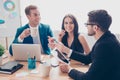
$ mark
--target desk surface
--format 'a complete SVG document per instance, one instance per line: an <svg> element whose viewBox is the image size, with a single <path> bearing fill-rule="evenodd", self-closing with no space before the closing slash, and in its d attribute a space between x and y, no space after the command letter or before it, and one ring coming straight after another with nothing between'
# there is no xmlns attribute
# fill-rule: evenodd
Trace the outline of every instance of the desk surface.
<svg viewBox="0 0 120 80"><path fill-rule="evenodd" d="M24 65L23 68L22 68L11 75L7 74L0 74L0 80L72 80L68 75L67 73L63 73L59 70L59 66L57 67L52 67L50 71L50 73L48 77L42 77L40 74L40 65L41 65L38 61L37 64L36 71L37 69L38 73L33 73L35 74L31 73L30 74L31 70L28 70L27 63L28 62L19 62ZM70 65L74 68L81 71L86 72L88 70L89 66L82 65L82 64L76 61L74 61L72 60ZM6 61L14 60L12 57L8 56L7 58L3 59L3 63L8 62ZM25 74L27 73L27 75L21 76L16 76L19 75L22 73Z"/></svg>

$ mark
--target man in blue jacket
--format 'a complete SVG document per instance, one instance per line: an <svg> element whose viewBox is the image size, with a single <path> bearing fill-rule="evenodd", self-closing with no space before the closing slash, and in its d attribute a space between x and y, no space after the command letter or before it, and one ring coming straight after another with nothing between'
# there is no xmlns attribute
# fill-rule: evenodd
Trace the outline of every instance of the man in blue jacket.
<svg viewBox="0 0 120 80"><path fill-rule="evenodd" d="M50 54L50 48L48 46L48 36L51 36L52 38L53 34L51 30L49 25L44 24L40 23L40 19L41 19L39 10L38 9L35 5L30 5L25 8L25 13L29 21L28 24L25 25L17 29L17 31L15 37L13 41L13 43L24 44L40 44L41 46L42 52L45 54ZM31 29L36 29L36 34L39 34L36 36L32 36L31 33ZM9 53L12 55L13 55L12 50L12 46L10 45L9 49Z"/></svg>
<svg viewBox="0 0 120 80"><path fill-rule="evenodd" d="M64 72L68 73L69 76L75 80L120 80L120 44L119 42L113 33L110 32L109 29L112 22L112 18L111 17L106 10L102 10L102 9L100 10L94 10L89 12L88 15L88 23L87 21L86 26L88 30L88 35L90 36L94 36L96 40L97 40L92 49L90 53L87 55L80 54L79 52L73 51L68 48L62 44L57 43L55 44L57 49L62 52L66 53L69 58L74 59L83 63L87 64L91 63L89 70L85 73L72 68L69 65L63 64L60 66L60 69ZM50 42L49 46L51 44Z"/></svg>

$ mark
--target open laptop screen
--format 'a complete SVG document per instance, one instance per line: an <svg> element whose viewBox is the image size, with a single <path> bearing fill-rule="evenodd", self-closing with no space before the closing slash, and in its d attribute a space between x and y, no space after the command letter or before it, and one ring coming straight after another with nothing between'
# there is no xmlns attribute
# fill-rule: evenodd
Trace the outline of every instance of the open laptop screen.
<svg viewBox="0 0 120 80"><path fill-rule="evenodd" d="M41 51L40 44L12 44L13 56L15 60L23 61L27 61L28 57L29 57L33 58L35 56L36 57L36 61L40 61L41 55Z"/></svg>

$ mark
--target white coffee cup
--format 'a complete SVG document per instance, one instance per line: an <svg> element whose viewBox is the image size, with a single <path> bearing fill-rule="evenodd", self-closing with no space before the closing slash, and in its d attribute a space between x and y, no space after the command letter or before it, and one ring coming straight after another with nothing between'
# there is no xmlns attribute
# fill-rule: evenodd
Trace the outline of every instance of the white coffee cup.
<svg viewBox="0 0 120 80"><path fill-rule="evenodd" d="M37 28L30 28L30 33L32 37L36 37L38 33L38 32Z"/></svg>
<svg viewBox="0 0 120 80"><path fill-rule="evenodd" d="M42 77L46 77L49 76L50 71L51 67L49 64L43 63L45 64L41 64L40 67L40 74Z"/></svg>
<svg viewBox="0 0 120 80"><path fill-rule="evenodd" d="M51 60L51 66L55 67L59 66L59 61L54 57L52 57Z"/></svg>

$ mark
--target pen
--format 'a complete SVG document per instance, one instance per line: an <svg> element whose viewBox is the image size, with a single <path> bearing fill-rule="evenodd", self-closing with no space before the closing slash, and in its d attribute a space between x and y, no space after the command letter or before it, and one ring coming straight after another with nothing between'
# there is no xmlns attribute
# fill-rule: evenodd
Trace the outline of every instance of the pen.
<svg viewBox="0 0 120 80"><path fill-rule="evenodd" d="M35 55L34 57L34 61L36 59Z"/></svg>
<svg viewBox="0 0 120 80"><path fill-rule="evenodd" d="M29 51L27 54L28 54L28 58L31 58Z"/></svg>
<svg viewBox="0 0 120 80"><path fill-rule="evenodd" d="M53 38L56 43L58 43L58 41L54 38Z"/></svg>

